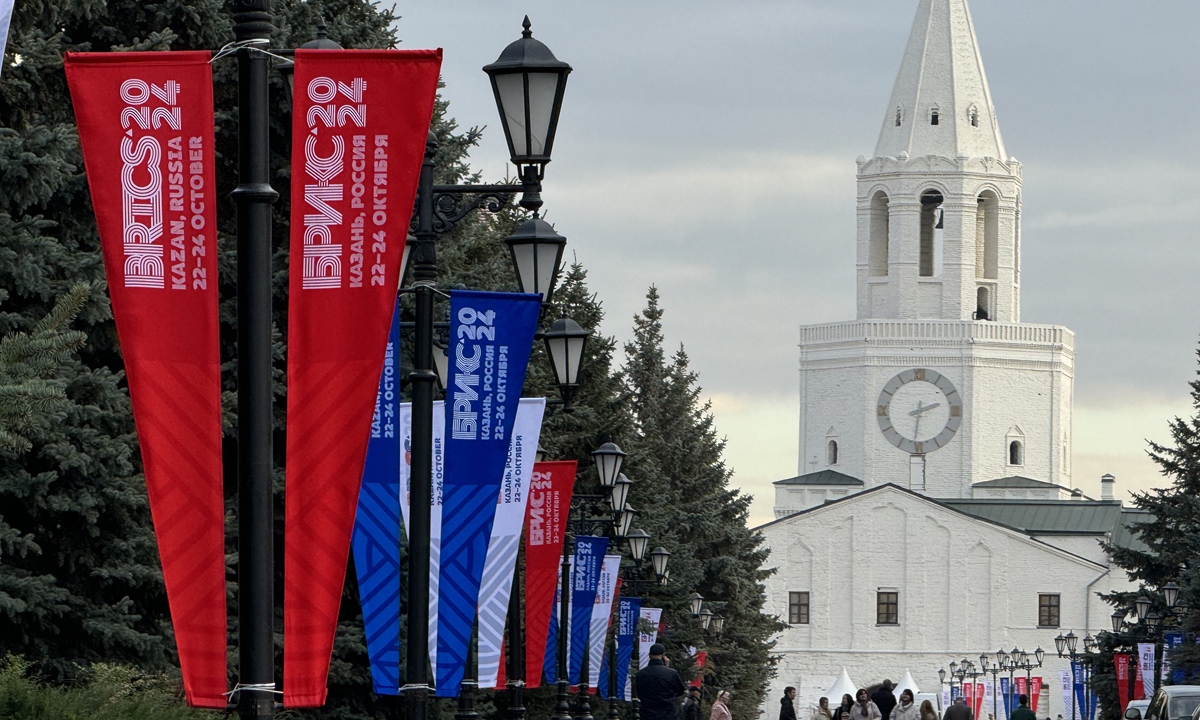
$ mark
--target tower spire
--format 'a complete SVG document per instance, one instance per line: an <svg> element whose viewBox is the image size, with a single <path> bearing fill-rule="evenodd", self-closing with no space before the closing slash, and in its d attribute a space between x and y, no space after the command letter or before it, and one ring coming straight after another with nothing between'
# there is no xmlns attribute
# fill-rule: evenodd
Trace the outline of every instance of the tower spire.
<svg viewBox="0 0 1200 720"><path fill-rule="evenodd" d="M875 151L875 157L898 157L902 152L913 158L931 155L954 159L958 157L989 157L1006 160L1008 156L1000 133L972 21L966 0L921 0Z"/></svg>

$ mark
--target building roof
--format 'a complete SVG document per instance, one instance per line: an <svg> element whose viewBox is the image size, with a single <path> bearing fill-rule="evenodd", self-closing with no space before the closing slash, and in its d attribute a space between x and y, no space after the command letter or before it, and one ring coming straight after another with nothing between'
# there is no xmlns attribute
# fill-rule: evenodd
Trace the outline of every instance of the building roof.
<svg viewBox="0 0 1200 720"><path fill-rule="evenodd" d="M1030 488L1064 490L1070 491L1069 489L1056 484L1020 476L1011 476L1007 477L974 483L972 487L981 488Z"/></svg>
<svg viewBox="0 0 1200 720"><path fill-rule="evenodd" d="M1134 533L1138 524L1153 522L1154 518L1152 514L1146 511L1137 509L1122 509L1118 523L1111 536L1111 542L1116 546L1138 551L1146 551L1150 548Z"/></svg>
<svg viewBox="0 0 1200 720"><path fill-rule="evenodd" d="M1100 535L1114 532L1121 518L1122 510L1119 501L1045 500L979 499L940 499L942 503L969 514L1034 534L1053 534Z"/></svg>
<svg viewBox="0 0 1200 720"><path fill-rule="evenodd" d="M820 486L863 486L864 482L857 478L835 471L826 469L816 472L774 482L773 485L797 485Z"/></svg>
<svg viewBox="0 0 1200 720"><path fill-rule="evenodd" d="M998 126L975 32L966 0L921 0L875 151L875 157L898 157L903 151L913 158L931 155L954 159L960 156L1008 159ZM937 125L933 124L933 109L938 111Z"/></svg>

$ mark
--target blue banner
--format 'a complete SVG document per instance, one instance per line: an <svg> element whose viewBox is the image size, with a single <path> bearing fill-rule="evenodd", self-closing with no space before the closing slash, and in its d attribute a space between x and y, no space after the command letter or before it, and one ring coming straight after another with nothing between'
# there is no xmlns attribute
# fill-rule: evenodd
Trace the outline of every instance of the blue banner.
<svg viewBox="0 0 1200 720"><path fill-rule="evenodd" d="M379 695L398 695L400 682L400 439L398 423L399 389L399 307L397 303L392 320L370 433L352 540L352 545L374 690Z"/></svg>
<svg viewBox="0 0 1200 720"><path fill-rule="evenodd" d="M608 539L603 537L579 536L575 540L574 564L572 568L570 605L571 609L570 626L570 667L569 678L572 685L578 685L580 681L580 672L588 643L592 612L596 597L601 566L607 547Z"/></svg>
<svg viewBox="0 0 1200 720"><path fill-rule="evenodd" d="M557 682L557 655L559 624L559 614L563 589L560 578L556 591L553 609L551 613L543 664L543 669L546 682L552 684Z"/></svg>
<svg viewBox="0 0 1200 720"><path fill-rule="evenodd" d="M1013 705L1012 700L1012 690L1009 678L1000 677L998 680L1003 698L1003 703L1006 718L1011 717L1011 713Z"/></svg>
<svg viewBox="0 0 1200 720"><path fill-rule="evenodd" d="M1183 645L1183 634L1176 632L1164 633L1163 664L1164 671L1170 668L1171 651ZM1184 674L1182 670L1170 669L1172 684L1182 684L1184 679Z"/></svg>
<svg viewBox="0 0 1200 720"><path fill-rule="evenodd" d="M626 699L624 691L627 683L632 655L635 631L640 611L641 598L619 598L616 641L617 649L616 687L618 699ZM599 692L603 699L609 699L608 672L609 653L604 655L604 661Z"/></svg>
<svg viewBox="0 0 1200 720"><path fill-rule="evenodd" d="M1090 716L1087 698L1085 694L1084 673L1084 669L1081 662L1076 661L1070 663L1071 667L1072 681L1077 717L1081 718L1085 720L1090 720Z"/></svg>
<svg viewBox="0 0 1200 720"><path fill-rule="evenodd" d="M539 295L454 290L450 302L450 358L445 419L445 452L437 624L436 696L458 697L475 622L480 584L511 439L511 432L524 381L540 307Z"/></svg>

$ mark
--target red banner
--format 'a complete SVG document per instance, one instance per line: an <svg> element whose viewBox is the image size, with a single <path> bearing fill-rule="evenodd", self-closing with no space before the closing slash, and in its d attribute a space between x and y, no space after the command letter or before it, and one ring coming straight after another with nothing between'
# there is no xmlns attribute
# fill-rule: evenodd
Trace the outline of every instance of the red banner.
<svg viewBox="0 0 1200 720"><path fill-rule="evenodd" d="M1122 713L1130 700L1130 656L1126 654L1117 653L1113 655L1114 661L1117 688L1120 706Z"/></svg>
<svg viewBox="0 0 1200 720"><path fill-rule="evenodd" d="M441 60L441 50L299 50L295 52L291 205L284 612L284 704L289 707L315 707L323 704L363 465L399 279L398 275L431 119Z"/></svg>
<svg viewBox="0 0 1200 720"><path fill-rule="evenodd" d="M1030 707L1032 711L1036 714L1038 706L1040 694L1043 684L1043 678L1039 677L1033 677L1031 680L1032 686L1029 693L1031 702Z"/></svg>
<svg viewBox="0 0 1200 720"><path fill-rule="evenodd" d="M576 461L537 462L533 470L527 507L525 557L526 566L525 579L526 636L525 651L526 666L525 677L526 687L535 688L541 685L542 674L550 622L558 582L561 572L562 550L577 467Z"/></svg>
<svg viewBox="0 0 1200 720"><path fill-rule="evenodd" d="M1133 699L1138 700L1146 698L1145 691L1145 682L1142 673L1140 664L1136 655L1132 654L1130 655L1135 677Z"/></svg>
<svg viewBox="0 0 1200 720"><path fill-rule="evenodd" d="M216 247L212 77L209 52L140 52L136 53L68 53L64 65L72 97L101 244L113 313L124 359L152 513L188 704L198 707L226 708L226 615Z"/></svg>
<svg viewBox="0 0 1200 720"><path fill-rule="evenodd" d="M701 650L696 652L695 657L695 666L697 670L696 678L687 683L692 687L702 687L704 682L703 677L703 670L705 666L707 654L706 651Z"/></svg>
<svg viewBox="0 0 1200 720"><path fill-rule="evenodd" d="M973 710L973 717L979 718L985 691L985 685L981 683L974 683Z"/></svg>

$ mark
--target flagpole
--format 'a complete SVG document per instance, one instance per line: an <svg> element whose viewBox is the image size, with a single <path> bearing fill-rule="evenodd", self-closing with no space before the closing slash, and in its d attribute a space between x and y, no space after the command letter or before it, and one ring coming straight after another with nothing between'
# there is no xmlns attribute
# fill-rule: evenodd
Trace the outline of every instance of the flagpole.
<svg viewBox="0 0 1200 720"><path fill-rule="evenodd" d="M238 187L231 193L237 208L238 398L238 581L239 627L237 708L242 720L275 717L274 654L274 510L272 492L273 457L272 442L272 223L271 208L279 194L270 186L268 80L270 57L252 45L267 46L273 28L269 11L271 0L236 0L233 4L234 34L237 41L251 46L238 49L239 124Z"/></svg>

